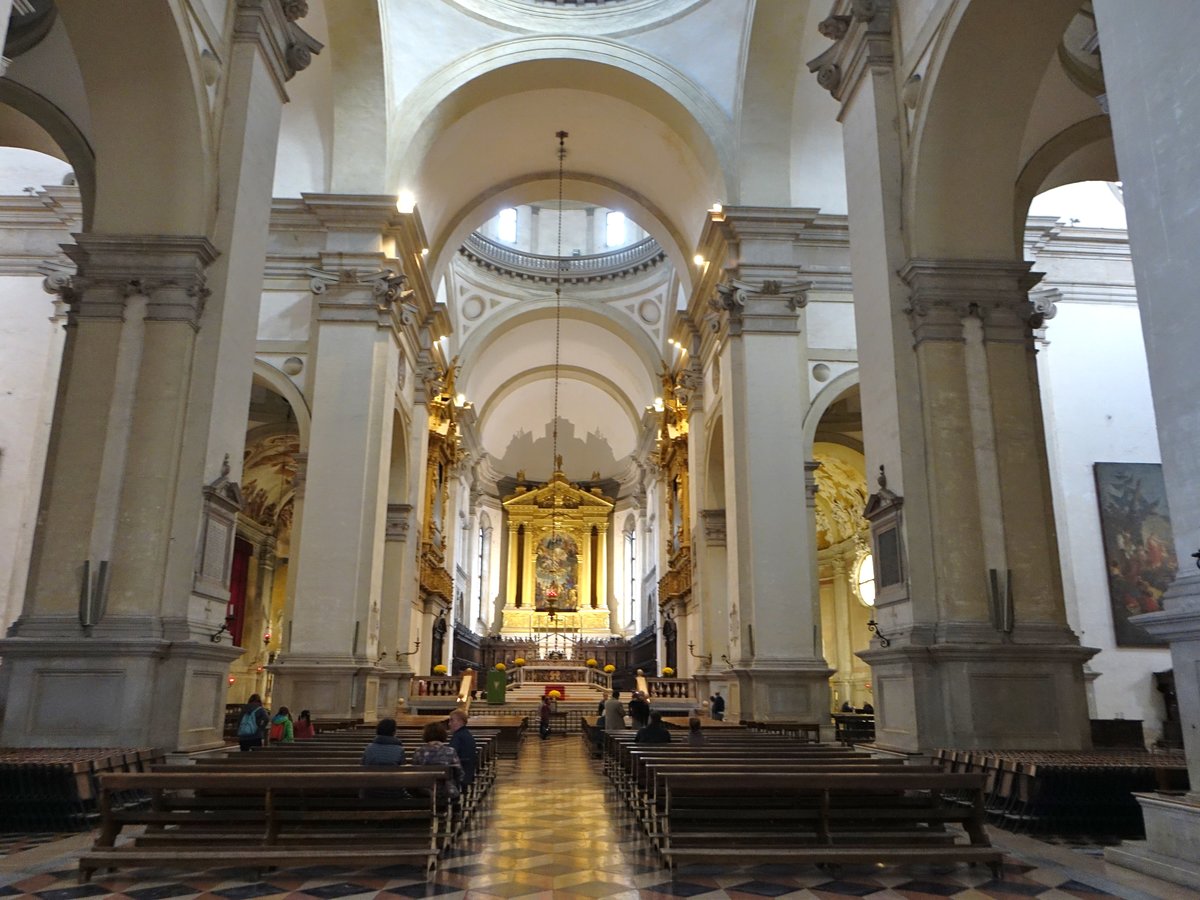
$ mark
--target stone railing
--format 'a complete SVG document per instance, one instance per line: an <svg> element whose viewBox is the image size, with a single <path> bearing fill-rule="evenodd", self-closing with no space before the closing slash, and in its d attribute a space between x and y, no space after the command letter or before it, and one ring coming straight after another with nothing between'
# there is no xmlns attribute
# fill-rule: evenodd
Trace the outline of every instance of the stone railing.
<svg viewBox="0 0 1200 900"><path fill-rule="evenodd" d="M692 682L688 679L662 678L647 678L648 691L650 699L690 699L692 695Z"/></svg>
<svg viewBox="0 0 1200 900"><path fill-rule="evenodd" d="M651 237L623 248L606 253L565 257L549 256L529 253L499 244L477 233L471 233L459 251L470 260L487 269L516 278L553 283L561 279L566 283L580 283L624 277L657 265L665 259L665 254L655 239Z"/></svg>
<svg viewBox="0 0 1200 900"><path fill-rule="evenodd" d="M457 698L460 692L462 680L462 676L429 676L415 679L411 683L410 696L417 697L430 697Z"/></svg>

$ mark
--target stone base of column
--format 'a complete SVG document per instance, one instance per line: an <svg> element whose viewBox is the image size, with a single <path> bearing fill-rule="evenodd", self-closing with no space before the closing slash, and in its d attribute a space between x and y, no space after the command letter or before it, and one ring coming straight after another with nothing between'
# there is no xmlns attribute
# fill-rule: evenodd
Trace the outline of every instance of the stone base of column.
<svg viewBox="0 0 1200 900"><path fill-rule="evenodd" d="M0 655L4 659L1 693L7 703L0 731L0 745L22 747L140 747L192 751L222 746L229 663L241 656L242 649L221 643L164 640L162 624L123 622L124 637L97 628L89 638L78 625L64 627L72 636L11 637L0 641Z"/></svg>
<svg viewBox="0 0 1200 900"><path fill-rule="evenodd" d="M830 715L830 696L829 679L833 672L823 659L796 659L792 660L757 660L747 665L734 666L733 673L738 682L739 719L748 722L816 722L821 728L822 741L832 740L833 732Z"/></svg>
<svg viewBox="0 0 1200 900"><path fill-rule="evenodd" d="M890 647L874 646L858 655L872 667L877 746L911 754L941 748L970 749L1080 750L1091 747L1083 664L1098 651L1061 640L1025 643L965 642L903 643L894 638ZM1049 630L1032 637L1050 638Z"/></svg>
<svg viewBox="0 0 1200 900"><path fill-rule="evenodd" d="M1153 794L1137 794L1136 798L1141 806L1146 832L1146 841L1127 841L1118 846L1105 849L1105 861L1165 880L1200 890L1200 793L1194 793L1185 798L1166 797Z"/></svg>
<svg viewBox="0 0 1200 900"><path fill-rule="evenodd" d="M359 719L372 724L378 719L379 685L383 669L368 663L350 658L301 658L293 656L278 661L270 667L275 677L271 701L274 709L286 704L293 712L308 708L313 719Z"/></svg>

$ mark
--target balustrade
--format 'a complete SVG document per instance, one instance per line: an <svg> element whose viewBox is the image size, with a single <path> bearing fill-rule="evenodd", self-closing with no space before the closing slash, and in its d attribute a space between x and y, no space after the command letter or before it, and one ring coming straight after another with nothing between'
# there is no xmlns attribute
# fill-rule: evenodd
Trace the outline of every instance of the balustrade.
<svg viewBox="0 0 1200 900"><path fill-rule="evenodd" d="M631 245L608 253L563 257L527 253L495 242L477 233L471 233L460 251L478 263L516 277L555 282L560 277L567 281L575 282L623 276L656 265L665 259L665 255L655 239L651 237Z"/></svg>
<svg viewBox="0 0 1200 900"><path fill-rule="evenodd" d="M659 678L647 678L648 691L650 699L688 699L692 697L691 687L692 683L689 679Z"/></svg>

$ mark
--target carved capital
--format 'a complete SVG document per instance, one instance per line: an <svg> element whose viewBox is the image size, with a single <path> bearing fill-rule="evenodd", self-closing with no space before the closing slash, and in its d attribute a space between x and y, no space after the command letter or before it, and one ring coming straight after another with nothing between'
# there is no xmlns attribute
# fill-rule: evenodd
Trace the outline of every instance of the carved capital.
<svg viewBox="0 0 1200 900"><path fill-rule="evenodd" d="M412 508L411 504L388 504L385 521L385 540L391 542L406 542L410 528Z"/></svg>
<svg viewBox="0 0 1200 900"><path fill-rule="evenodd" d="M327 321L370 323L399 330L402 325L412 325L416 310L406 301L414 293L404 287L408 280L406 275L397 269L363 269L352 266L342 268L309 270L311 292L318 297L318 320Z"/></svg>
<svg viewBox="0 0 1200 900"><path fill-rule="evenodd" d="M233 39L235 43L251 43L259 47L271 70L282 100L286 103L287 97L284 85L299 72L310 65L313 58L324 46L296 23L308 14L307 0L237 0Z"/></svg>
<svg viewBox="0 0 1200 900"><path fill-rule="evenodd" d="M962 322L968 317L976 317L983 323L985 341L1029 343L1034 328L1040 327L1043 315L1030 300L1029 291L1041 278L1040 273L1030 273L1029 263L988 260L911 260L899 273L910 288L910 301L907 308L916 344L929 340L948 341L963 341Z"/></svg>
<svg viewBox="0 0 1200 900"><path fill-rule="evenodd" d="M217 251L204 237L134 236L115 236L79 234L74 245L63 245L64 252L76 265L76 273L71 277L60 271L47 276L43 286L70 304L69 322L73 324L85 319L123 319L129 297L146 297L146 320L180 322L198 330L205 300L211 292L207 289L205 269L217 258Z"/></svg>
<svg viewBox="0 0 1200 900"><path fill-rule="evenodd" d="M701 511L701 521L706 545L713 547L726 546L727 541L726 520L726 509L710 509Z"/></svg>
<svg viewBox="0 0 1200 900"><path fill-rule="evenodd" d="M709 300L709 323L714 332L725 326L731 336L747 332L766 333L770 332L791 333L798 331L797 313L807 305L810 282L769 279L754 283L731 278L716 286L714 297Z"/></svg>
<svg viewBox="0 0 1200 900"><path fill-rule="evenodd" d="M817 75L818 83L840 101L846 99L865 72L880 67L891 67L893 60L891 38L892 0L836 0L829 15L819 23L818 29L823 36L834 42L832 46L807 64L810 71Z"/></svg>

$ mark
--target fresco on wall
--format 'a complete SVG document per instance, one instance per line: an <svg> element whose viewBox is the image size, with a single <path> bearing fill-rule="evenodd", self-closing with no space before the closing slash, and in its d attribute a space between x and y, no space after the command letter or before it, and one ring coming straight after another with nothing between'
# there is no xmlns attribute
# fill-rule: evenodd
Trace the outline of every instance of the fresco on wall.
<svg viewBox="0 0 1200 900"><path fill-rule="evenodd" d="M535 576L535 608L540 611L547 611L552 605L559 610L578 608L578 548L575 540L570 535L548 535L542 539L537 549Z"/></svg>
<svg viewBox="0 0 1200 900"><path fill-rule="evenodd" d="M1094 467L1116 643L1124 647L1153 647L1165 644L1129 621L1130 617L1160 610L1162 596L1176 575L1177 565L1161 464L1115 463L1096 463Z"/></svg>

